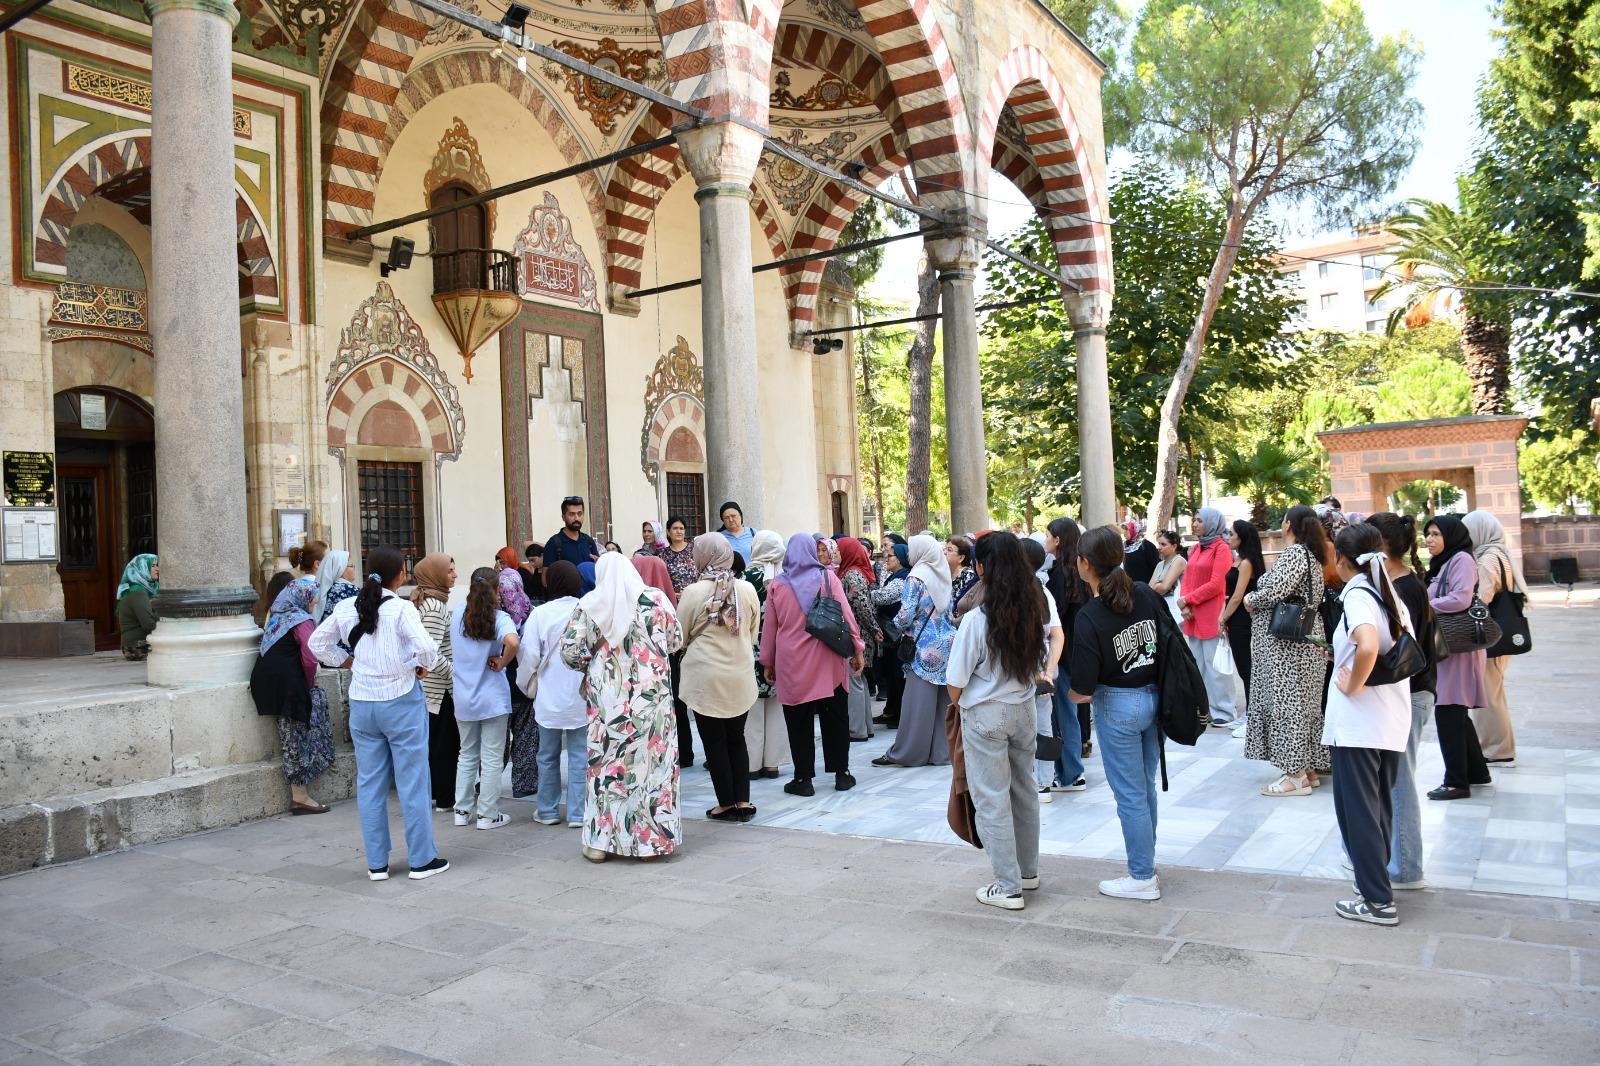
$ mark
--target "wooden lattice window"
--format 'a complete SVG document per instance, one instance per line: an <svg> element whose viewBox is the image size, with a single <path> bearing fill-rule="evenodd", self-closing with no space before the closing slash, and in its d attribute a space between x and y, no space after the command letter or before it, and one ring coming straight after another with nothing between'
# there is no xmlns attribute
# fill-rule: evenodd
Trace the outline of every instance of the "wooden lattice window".
<svg viewBox="0 0 1600 1066"><path fill-rule="evenodd" d="M686 535L690 540L706 531L705 515L706 511L704 476L697 473L670 473L666 474L666 489L669 516L682 516L686 526Z"/></svg>
<svg viewBox="0 0 1600 1066"><path fill-rule="evenodd" d="M364 562L375 547L392 546L403 554L408 571L425 553L425 534L421 463L358 460L361 548Z"/></svg>

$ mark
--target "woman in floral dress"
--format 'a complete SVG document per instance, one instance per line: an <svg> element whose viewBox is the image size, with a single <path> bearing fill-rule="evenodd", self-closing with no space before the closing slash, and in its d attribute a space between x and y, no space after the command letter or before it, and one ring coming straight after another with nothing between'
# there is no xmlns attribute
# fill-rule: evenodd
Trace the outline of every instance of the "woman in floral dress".
<svg viewBox="0 0 1600 1066"><path fill-rule="evenodd" d="M952 568L938 541L928 534L917 534L908 543L908 559L912 568L903 590L901 607L893 622L897 632L913 635L917 652L907 670L896 740L885 754L872 761L875 766L902 766L949 765L950 759L945 729L946 667L956 630L949 611L953 603Z"/></svg>
<svg viewBox="0 0 1600 1066"><path fill-rule="evenodd" d="M584 674L582 689L588 708L588 750L587 791L582 838L584 856L595 863L615 854L651 861L671 854L681 840L678 747L668 659L681 648L681 630L675 613L665 594L647 587L627 557L608 552L598 562L596 589L582 597L561 640L559 651L567 666Z"/></svg>
<svg viewBox="0 0 1600 1066"><path fill-rule="evenodd" d="M833 543L841 558L840 571L841 582L865 646L864 657L868 664L875 662L882 636L871 594L876 578L865 546L855 538L839 537ZM873 736L871 703L864 671L851 676L848 692L849 727L851 740L856 742L865 741Z"/></svg>

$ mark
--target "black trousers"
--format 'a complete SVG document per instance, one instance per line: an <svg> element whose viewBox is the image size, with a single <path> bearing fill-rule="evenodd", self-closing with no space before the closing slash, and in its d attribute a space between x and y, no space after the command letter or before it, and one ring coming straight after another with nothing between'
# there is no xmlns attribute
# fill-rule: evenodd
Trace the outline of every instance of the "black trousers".
<svg viewBox="0 0 1600 1066"><path fill-rule="evenodd" d="M1466 788L1489 783L1490 776L1476 731L1465 705L1441 704L1435 707L1435 722L1445 770L1443 784L1449 787Z"/></svg>
<svg viewBox="0 0 1600 1066"><path fill-rule="evenodd" d="M445 692L438 713L429 715L428 756L432 796L435 808L453 807L455 800L455 785L460 752L460 736L451 693Z"/></svg>
<svg viewBox="0 0 1600 1066"><path fill-rule="evenodd" d="M673 697L679 748L678 760L680 768L688 768L694 765L694 747L690 712L687 704L677 697L680 689L682 660L684 652L680 651L669 658L670 680Z"/></svg>
<svg viewBox="0 0 1600 1066"><path fill-rule="evenodd" d="M899 661L897 655L891 654L886 657L887 662L880 684L885 696L885 704L882 712L887 728L897 728L901 713L901 703L905 685L904 667Z"/></svg>
<svg viewBox="0 0 1600 1066"><path fill-rule="evenodd" d="M1239 676L1244 685L1245 691L1248 695L1251 672L1251 619L1245 612L1241 611L1230 618L1226 628L1230 647Z"/></svg>
<svg viewBox="0 0 1600 1066"><path fill-rule="evenodd" d="M825 773L848 773L849 740L847 691L839 686L831 696L798 705L784 705L784 714L794 763L796 780L811 780L815 775L815 742L814 719L820 720Z"/></svg>
<svg viewBox="0 0 1600 1066"><path fill-rule="evenodd" d="M741 714L732 718L715 718L696 713L694 717L700 735L707 769L710 774L719 806L725 807L749 801L749 758L745 738L745 728L748 714Z"/></svg>
<svg viewBox="0 0 1600 1066"><path fill-rule="evenodd" d="M1353 868L1355 883L1362 897L1370 903L1388 905L1394 901L1387 865L1390 857L1392 817L1392 795L1403 753L1369 748L1332 747L1331 752L1334 770L1331 785L1336 816L1344 846Z"/></svg>

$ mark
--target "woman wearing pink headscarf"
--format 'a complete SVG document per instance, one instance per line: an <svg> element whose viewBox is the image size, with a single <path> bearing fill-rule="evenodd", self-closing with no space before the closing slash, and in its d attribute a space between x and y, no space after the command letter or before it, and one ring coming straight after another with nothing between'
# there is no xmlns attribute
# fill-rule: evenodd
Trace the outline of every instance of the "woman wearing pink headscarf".
<svg viewBox="0 0 1600 1066"><path fill-rule="evenodd" d="M801 533L790 537L782 571L769 588L759 658L783 706L796 775L784 788L787 793L804 796L814 795L815 743L812 720L820 718L824 752L824 771L834 773L836 791L850 790L856 783L848 768L849 736L846 687L850 670L862 671L864 646L852 612L842 611L853 637L854 652L849 664L806 630L807 613L824 590L843 606L847 601L842 585L818 558L817 542L811 535Z"/></svg>

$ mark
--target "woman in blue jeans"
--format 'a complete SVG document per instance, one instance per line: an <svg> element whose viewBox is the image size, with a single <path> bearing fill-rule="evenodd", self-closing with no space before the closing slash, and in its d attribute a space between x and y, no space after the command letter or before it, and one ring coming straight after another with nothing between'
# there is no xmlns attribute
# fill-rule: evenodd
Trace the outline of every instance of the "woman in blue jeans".
<svg viewBox="0 0 1600 1066"><path fill-rule="evenodd" d="M439 649L423 627L417 607L395 594L408 578L402 555L394 548L378 547L365 560L369 571L356 598L343 600L312 634L309 648L325 666L351 669L349 724L357 761L357 795L370 879L377 881L389 878L390 836L387 797L392 781L404 820L410 878L420 880L448 870L450 865L435 849L428 754L428 712L420 681L438 661Z"/></svg>
<svg viewBox="0 0 1600 1066"><path fill-rule="evenodd" d="M1145 585L1135 585L1122 566L1124 553L1122 533L1109 526L1087 531L1078 542L1077 570L1094 594L1076 615L1069 669L1072 703L1094 702L1103 768L1116 801L1127 857L1128 876L1099 882L1099 892L1118 899L1159 900L1160 888L1154 865L1157 812L1156 781L1161 741L1157 724L1157 617L1167 604Z"/></svg>
<svg viewBox="0 0 1600 1066"><path fill-rule="evenodd" d="M1044 547L1054 558L1046 579L1046 588L1053 600L1064 632L1065 644L1070 654L1076 616L1093 594L1077 569L1077 553L1081 532L1075 519L1064 516L1051 521L1047 527ZM1087 786L1084 776L1084 743L1088 738L1078 707L1068 698L1071 684L1069 654L1064 654L1058 664L1051 701L1056 734L1063 740L1061 755L1054 761L1053 781L1041 781L1048 789L1041 798L1047 800L1050 792L1082 792ZM1086 703L1083 708L1086 715L1089 707Z"/></svg>

